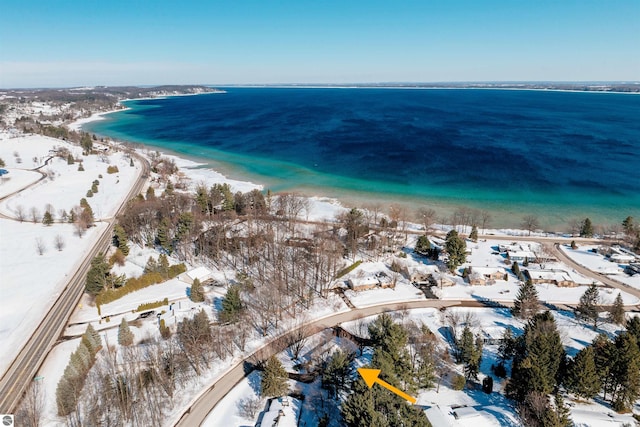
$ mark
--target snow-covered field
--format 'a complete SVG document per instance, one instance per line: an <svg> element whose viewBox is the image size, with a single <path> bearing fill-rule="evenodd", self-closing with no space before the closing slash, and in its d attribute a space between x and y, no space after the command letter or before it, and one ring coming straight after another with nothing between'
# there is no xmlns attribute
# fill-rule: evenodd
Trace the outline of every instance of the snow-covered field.
<svg viewBox="0 0 640 427"><path fill-rule="evenodd" d="M0 178L0 198L26 187L42 178L42 175L37 172L19 169L11 168L9 173Z"/></svg>
<svg viewBox="0 0 640 427"><path fill-rule="evenodd" d="M623 283L640 290L640 273L630 276L624 273L624 267L610 261L605 256L591 251L598 247L593 245L585 246L581 246L575 250L563 245L559 247L567 256L577 263L595 272L607 275L612 279Z"/></svg>
<svg viewBox="0 0 640 427"><path fill-rule="evenodd" d="M0 271L2 290L3 308L0 312L0 340L3 344L3 350L0 354L0 373L4 371L41 320L43 315L55 300L92 245L107 226L99 221L80 238L75 234L73 224L57 223L47 227L41 223L23 222L2 218L0 222L0 234L2 241L0 248ZM60 140L35 135L9 138L7 134L1 134L0 139L0 154L16 184L3 184L21 188L39 179L41 174L27 170L41 165L50 155L50 150L64 146L83 159L85 172L77 171L78 164L68 166L66 160L56 158L41 169L55 177L45 179L0 203L0 212L9 217L15 217L17 207L21 205L25 209L26 220L30 220L32 206L41 217L47 204L53 205L53 216L56 221L61 208L70 211L83 198L95 179L100 181L98 194L88 199L96 217L113 214L129 190L139 170L139 166L133 167L118 153L108 156L110 163L118 166L122 173L110 175L106 173L107 164L101 161L97 155L82 157L79 148ZM62 241L62 250L56 249L56 240ZM11 193L0 185L0 191L6 194ZM39 254L38 246L42 247L42 255Z"/></svg>
<svg viewBox="0 0 640 427"><path fill-rule="evenodd" d="M58 219L62 210L68 212L79 204L81 198L86 198L92 209L96 218L105 218L113 216L122 198L126 195L140 170L140 165L130 166L129 161L121 152L106 156L99 155L81 156L81 148L56 139L36 135L20 138L14 138L0 141L0 155L10 167L32 167L41 165L49 156L54 146L67 148L77 159L81 160L85 171L78 171L79 162L69 165L66 159L55 157L40 169L49 176L35 185L11 197L0 204L0 212L8 216L15 217L20 206L30 218L30 209L35 208L41 216L47 204L52 205L54 219ZM91 187L94 180L99 181L98 192L91 197L87 197L87 192ZM111 174L107 173L108 166L117 166L119 172ZM16 164L14 152L20 153L22 164ZM37 158L39 162L32 162L33 158Z"/></svg>
<svg viewBox="0 0 640 427"><path fill-rule="evenodd" d="M2 242L0 246L0 270L2 279L2 296L3 308L0 312L0 340L3 344L3 349L0 355L0 371L4 372L24 343L26 337L30 336L42 319L44 314L55 300L96 239L107 226L99 223L96 227L90 228L82 238L76 237L72 224L57 224L47 227L42 224L21 223L5 219L0 219ZM59 234L66 245L61 252L54 247L54 240ZM43 255L38 255L35 244L39 238L45 248Z"/></svg>

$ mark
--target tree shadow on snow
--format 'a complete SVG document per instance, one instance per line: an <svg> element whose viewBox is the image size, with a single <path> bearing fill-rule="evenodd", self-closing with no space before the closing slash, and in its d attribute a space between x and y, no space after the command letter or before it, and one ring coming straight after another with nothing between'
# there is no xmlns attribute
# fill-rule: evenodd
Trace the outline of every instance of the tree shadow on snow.
<svg viewBox="0 0 640 427"><path fill-rule="evenodd" d="M261 388L261 376L259 371L255 370L253 366L249 362L245 362L244 366L245 372L246 377L247 375L247 380L250 386L256 395L260 396ZM248 374L247 373L247 369L251 369Z"/></svg>

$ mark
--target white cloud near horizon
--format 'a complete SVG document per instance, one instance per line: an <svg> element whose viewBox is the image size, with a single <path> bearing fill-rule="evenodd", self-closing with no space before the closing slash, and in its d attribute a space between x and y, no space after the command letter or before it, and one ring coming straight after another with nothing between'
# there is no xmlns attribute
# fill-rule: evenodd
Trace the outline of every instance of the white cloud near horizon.
<svg viewBox="0 0 640 427"><path fill-rule="evenodd" d="M608 72L578 72L572 67L561 67L554 69L547 63L540 63L534 66L506 61L499 66L500 72L479 62L466 66L455 63L442 63L437 67L427 61L407 67L397 64L375 64L342 63L339 67L324 67L316 61L298 62L284 69L271 63L266 63L256 59L241 65L220 58L220 63L201 63L149 61L144 62L72 61L68 62L26 61L0 61L0 88L28 88L98 86L152 85L173 84L208 84L212 85L241 84L334 83L427 82L500 81L605 81L602 76L607 76L607 81L638 81L638 76L632 77L634 67L628 68L615 67L613 63L608 65ZM592 70L591 66L580 66L580 70Z"/></svg>
<svg viewBox="0 0 640 427"><path fill-rule="evenodd" d="M65 87L86 86L145 85L168 84L191 84L206 83L206 81L193 81L194 74L200 74L204 78L206 73L202 66L194 64L155 62L119 63L98 61L94 62L15 62L5 61L0 63L0 87L5 88Z"/></svg>

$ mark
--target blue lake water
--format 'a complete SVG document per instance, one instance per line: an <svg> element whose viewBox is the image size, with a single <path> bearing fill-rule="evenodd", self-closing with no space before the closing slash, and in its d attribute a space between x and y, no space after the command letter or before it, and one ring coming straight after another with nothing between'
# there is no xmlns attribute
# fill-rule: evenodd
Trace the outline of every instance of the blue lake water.
<svg viewBox="0 0 640 427"><path fill-rule="evenodd" d="M108 116L108 120L91 123L87 129L100 134L146 144L206 160L236 178L248 178L276 191L300 191L333 197L375 199L385 204L399 201L417 206L430 205L445 213L460 205L490 210L502 225L517 225L524 214L539 214L544 225L557 225L571 218L589 217L600 222L619 222L628 215L640 216L640 96L623 94L539 91L447 89L421 90L369 88L227 88L227 93L126 102L131 109Z"/></svg>

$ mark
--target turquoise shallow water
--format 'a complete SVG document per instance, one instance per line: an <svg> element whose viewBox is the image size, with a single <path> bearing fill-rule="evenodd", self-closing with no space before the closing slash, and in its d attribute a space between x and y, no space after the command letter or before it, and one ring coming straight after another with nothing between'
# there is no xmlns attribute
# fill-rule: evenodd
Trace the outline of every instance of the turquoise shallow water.
<svg viewBox="0 0 640 427"><path fill-rule="evenodd" d="M598 223L617 223L628 215L640 216L640 149L640 97L619 94L518 91L357 89L232 89L223 94L127 102L131 110L110 115L108 120L92 123L89 130L108 136L143 143L207 161L236 179L248 179L259 182L276 191L296 191L341 198L357 203L376 200L383 205L399 202L412 206L435 206L444 216L460 205L492 211L494 225L515 226L529 212L540 216L544 225L555 227L571 218L588 216Z"/></svg>

